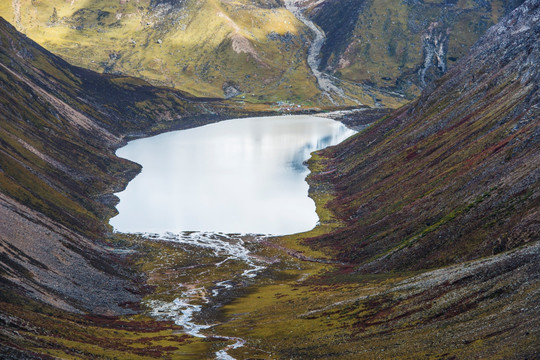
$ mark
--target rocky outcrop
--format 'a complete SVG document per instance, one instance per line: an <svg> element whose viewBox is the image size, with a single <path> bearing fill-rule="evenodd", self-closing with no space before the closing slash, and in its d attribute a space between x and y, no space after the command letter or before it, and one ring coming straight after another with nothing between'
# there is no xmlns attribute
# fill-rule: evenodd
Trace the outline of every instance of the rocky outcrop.
<svg viewBox="0 0 540 360"><path fill-rule="evenodd" d="M434 68L436 72L436 75L430 78L439 77L445 73L447 69L447 55L450 30L451 29L442 27L440 23L435 22L431 24L422 38L423 62L419 71L420 80L423 88L426 86L426 74L429 69Z"/></svg>

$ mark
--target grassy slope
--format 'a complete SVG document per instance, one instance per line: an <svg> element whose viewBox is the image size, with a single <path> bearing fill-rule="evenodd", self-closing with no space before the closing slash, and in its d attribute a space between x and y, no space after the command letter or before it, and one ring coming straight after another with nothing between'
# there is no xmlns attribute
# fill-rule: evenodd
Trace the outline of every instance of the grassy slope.
<svg viewBox="0 0 540 360"><path fill-rule="evenodd" d="M464 263L457 266L419 275L403 272L393 275L370 275L348 274L345 269L329 274L329 266L306 262L283 260L275 274L250 287L248 293L222 308L226 322L214 329L216 333L248 339L245 347L229 353L237 359L260 358L321 359L412 359L471 358L512 359L534 358L538 351L538 311L536 307L540 277L536 264L539 256L538 245L512 255L508 254L478 262Z"/></svg>
<svg viewBox="0 0 540 360"><path fill-rule="evenodd" d="M186 0L181 2L88 0L74 2L17 0L0 4L0 14L33 39L72 63L98 71L123 73L146 79L155 84L175 87L199 96L224 97L226 88L231 86L240 91L249 103L288 101L307 105L324 104L329 101L321 94L306 62L307 48L311 34L297 19L277 2L251 1ZM357 98L366 105L373 106L375 97L383 105L394 108L404 103L400 98L376 89L383 88L400 91L410 98L418 95L422 85L418 72L424 60L423 37L435 22L448 39L444 59L452 66L484 32L518 2L461 0L451 4L440 1L423 2L349 0L317 2L315 9L308 9L314 20L328 35L321 55L322 67L340 77L347 94ZM426 72L429 81L441 73L434 65Z"/></svg>
<svg viewBox="0 0 540 360"><path fill-rule="evenodd" d="M75 64L102 71L122 72L150 80L156 83L179 88L199 96L223 97L225 84L232 84L247 95L248 100L256 102L263 97L267 100L307 100L317 98L318 91L305 63L305 49L300 36L304 36L301 24L289 13L282 8L269 8L253 1L223 2L213 0L180 2L171 10L168 5L152 6L149 1L135 2L123 2L104 0L85 1L73 3L61 1L36 3L20 0L20 23L16 21L17 16L10 4L4 4L0 13L41 44ZM55 7L57 11L58 21L52 25L49 20ZM300 85L291 89L290 84Z"/></svg>
<svg viewBox="0 0 540 360"><path fill-rule="evenodd" d="M517 29L509 25L499 34L495 34L498 28L492 28L467 57L416 101L384 119L349 141L323 154L332 173L322 177L332 183L338 195L330 206L348 226L330 236L314 239L312 243L336 249L342 258L361 266L364 272L430 268L465 261L515 248L537 239L538 213L538 172L540 156L538 150L538 71L533 59L538 56L538 24L529 20L529 30L510 34Z"/></svg>
<svg viewBox="0 0 540 360"><path fill-rule="evenodd" d="M327 98L322 96L306 60L310 34L306 27L277 2L259 1L246 1L190 0L179 2L89 0L73 2L17 0L0 4L0 14L31 38L72 63L92 70L126 74L146 79L154 84L174 87L198 96L224 97L226 88L232 86L242 93L239 98L250 103L285 101L307 105L329 104ZM394 107L404 104L401 98L380 94L375 90L367 91L353 84L345 84L347 93L357 97L366 105L374 105L372 94L387 106Z"/></svg>

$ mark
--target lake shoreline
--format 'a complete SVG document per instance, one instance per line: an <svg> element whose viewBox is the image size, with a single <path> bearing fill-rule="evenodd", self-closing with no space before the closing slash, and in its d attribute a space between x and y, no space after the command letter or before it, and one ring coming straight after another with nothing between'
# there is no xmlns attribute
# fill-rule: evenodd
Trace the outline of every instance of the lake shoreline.
<svg viewBox="0 0 540 360"><path fill-rule="evenodd" d="M313 152L339 143L355 133L340 122L320 116L300 115L290 116L255 117L227 120L217 123L137 140L118 150L116 155L144 166L144 172L129 183L125 191L116 194L121 200L117 207L119 215L110 220L110 224L119 232L143 232L158 233L188 231L208 231L228 233L260 233L276 235L292 234L309 230L316 225L315 206L308 196L309 188L304 178L310 173L305 163Z"/></svg>

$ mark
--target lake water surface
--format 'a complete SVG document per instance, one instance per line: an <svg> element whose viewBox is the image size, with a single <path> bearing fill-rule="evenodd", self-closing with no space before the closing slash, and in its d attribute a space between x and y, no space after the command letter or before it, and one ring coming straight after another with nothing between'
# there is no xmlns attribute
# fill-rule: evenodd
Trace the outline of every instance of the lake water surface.
<svg viewBox="0 0 540 360"><path fill-rule="evenodd" d="M308 196L308 186L305 179L309 172L304 163L313 151L337 144L355 133L342 124L331 119L309 116L281 116L230 120L193 129L177 131L134 141L117 151L118 156L132 160L144 166L142 171L119 195L118 215L110 221L116 231L157 233L189 231L208 231L228 233L253 233L282 235L311 230L318 221L314 203Z"/></svg>

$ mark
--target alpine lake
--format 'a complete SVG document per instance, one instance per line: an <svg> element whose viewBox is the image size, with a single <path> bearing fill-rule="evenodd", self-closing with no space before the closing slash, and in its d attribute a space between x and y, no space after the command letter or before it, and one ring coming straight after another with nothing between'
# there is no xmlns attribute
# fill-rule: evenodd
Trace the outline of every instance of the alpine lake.
<svg viewBox="0 0 540 360"><path fill-rule="evenodd" d="M282 235L302 232L312 229L318 221L314 203L308 196L308 185L305 180L309 170L304 163L310 156L311 152L337 144L356 132L336 121L320 117L300 115L235 119L186 130L182 130L133 141L116 152L118 156L137 162L143 166L142 172L132 181L123 192L116 194L121 199L118 207L119 215L113 218L110 223L119 232L163 233L167 232L196 231L231 233L248 233Z"/></svg>

